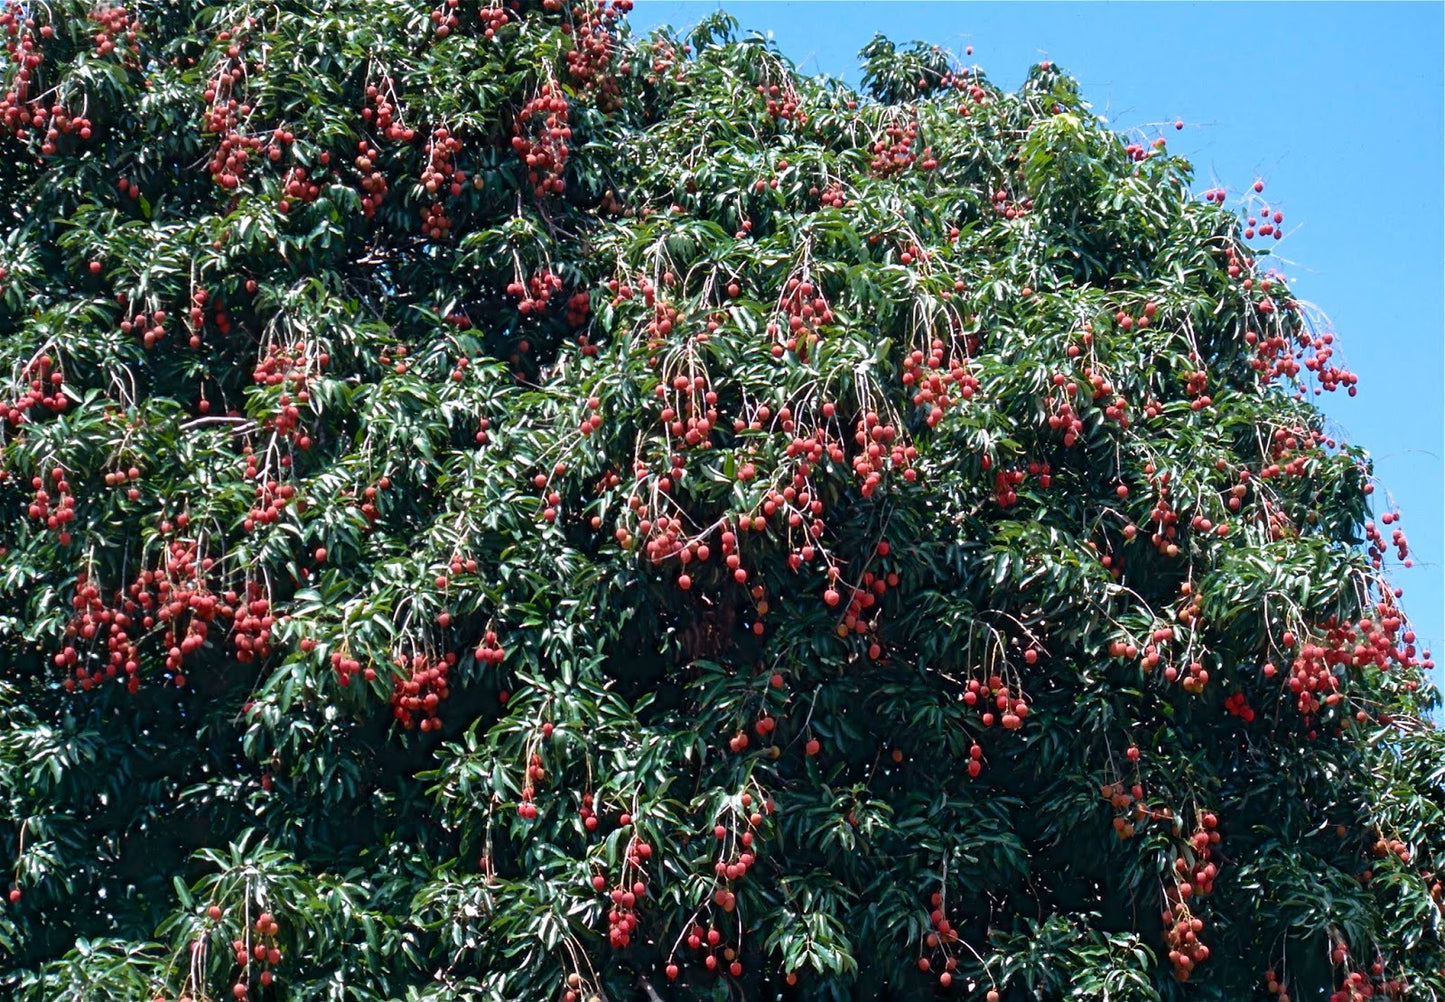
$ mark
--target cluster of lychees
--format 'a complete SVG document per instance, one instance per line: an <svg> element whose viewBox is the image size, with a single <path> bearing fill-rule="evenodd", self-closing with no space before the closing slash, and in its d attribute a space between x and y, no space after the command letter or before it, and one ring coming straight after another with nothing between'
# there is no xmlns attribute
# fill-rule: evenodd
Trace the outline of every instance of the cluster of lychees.
<svg viewBox="0 0 1445 1002"><path fill-rule="evenodd" d="M394 660L395 666L406 675L395 682L391 698L395 718L407 729L417 727L424 732L440 728L441 722L437 715L437 707L450 693L448 675L458 660L454 651L437 658L416 654L411 657L397 656Z"/></svg>
<svg viewBox="0 0 1445 1002"><path fill-rule="evenodd" d="M96 55L104 57L116 52L120 43L123 61L132 66L139 64L138 18L123 5L100 7L88 13L88 18L96 23L96 30L92 38Z"/></svg>
<svg viewBox="0 0 1445 1002"><path fill-rule="evenodd" d="M526 165L528 179L538 198L561 194L565 189L564 175L572 132L568 119L569 102L561 87L549 81L544 83L539 94L524 104L515 117L512 146Z"/></svg>
<svg viewBox="0 0 1445 1002"><path fill-rule="evenodd" d="M67 527L75 518L75 500L66 471L58 466L51 470L51 485L48 489L42 476L34 476L31 481L32 496L26 507L26 513L32 519L41 523L48 529L56 533L61 546L71 543L71 535Z"/></svg>
<svg viewBox="0 0 1445 1002"><path fill-rule="evenodd" d="M870 149L873 157L869 167L877 177L887 177L901 173L913 164L916 158L914 149L920 125L916 119L901 123L895 122L885 127L884 135L873 143Z"/></svg>
<svg viewBox="0 0 1445 1002"><path fill-rule="evenodd" d="M41 408L52 413L62 413L68 406L68 400L63 391L64 378L63 371L53 358L43 354L25 366L21 376L28 378L28 382L16 397L7 402L0 402L0 415L9 426L16 427L30 419L33 408Z"/></svg>
<svg viewBox="0 0 1445 1002"><path fill-rule="evenodd" d="M243 57L249 23L217 33L217 42L226 45L215 72L202 96L206 108L202 125L203 131L219 137L219 142L209 161L208 167L214 182L224 189L234 189L239 186L252 159L262 153L263 140L261 136L242 133L241 128L253 109L241 96L249 69L248 61Z"/></svg>
<svg viewBox="0 0 1445 1002"><path fill-rule="evenodd" d="M564 24L564 31L571 33L573 46L565 55L569 77L585 93L592 95L599 110L605 114L621 108L621 94L617 79L611 72L617 45L617 19L632 9L632 0L584 2L574 5L571 24Z"/></svg>
<svg viewBox="0 0 1445 1002"><path fill-rule="evenodd" d="M1204 927L1203 919L1191 912L1188 902L1211 892L1219 867L1210 859L1220 839L1217 817L1212 812L1201 812L1200 825L1174 860L1172 881L1166 884L1165 903L1161 916L1165 926L1165 941L1169 948L1168 958L1176 978L1182 981L1187 980L1196 966L1210 957L1210 950L1200 937Z"/></svg>
<svg viewBox="0 0 1445 1002"><path fill-rule="evenodd" d="M0 96L0 125L19 140L40 139L39 152L46 157L58 153L61 137L71 134L85 141L91 137L92 123L86 116L74 115L58 101L46 101L47 94L34 95L33 91L43 89L38 83L38 72L44 60L43 42L54 37L54 28L49 24L36 26L30 4L7 0L0 12L0 33L3 37L7 63L16 67L9 91Z"/></svg>
<svg viewBox="0 0 1445 1002"><path fill-rule="evenodd" d="M947 346L941 338L933 338L926 356L923 350L917 348L905 356L901 382L913 390L913 404L927 410L926 421L930 427L936 426L943 418L947 410L959 403L970 399L979 391L979 381L968 369L968 357L956 346L946 355Z"/></svg>

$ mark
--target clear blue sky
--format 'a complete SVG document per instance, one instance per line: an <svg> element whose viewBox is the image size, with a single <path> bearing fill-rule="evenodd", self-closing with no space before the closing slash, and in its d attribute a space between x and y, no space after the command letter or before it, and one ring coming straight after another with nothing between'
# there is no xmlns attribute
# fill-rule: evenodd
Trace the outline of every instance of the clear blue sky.
<svg viewBox="0 0 1445 1002"><path fill-rule="evenodd" d="M1166 130L1172 151L1193 160L1199 192L1220 183L1235 197L1260 177L1270 204L1284 210L1287 236L1272 246L1297 295L1326 311L1339 335L1338 357L1361 378L1357 398L1326 394L1319 400L1343 437L1370 450L1376 460L1377 502L1398 504L1415 564L1393 574L1421 642L1441 661L1445 650L1445 543L1445 462L1445 151L1445 5L1438 3L1159 3L685 2L637 0L631 22L638 32L666 23L683 29L720 6L737 17L743 28L769 32L803 72L859 81L856 53L877 30L899 43L920 39L971 55L995 83L1010 90L1022 83L1030 64L1048 58L1079 79L1085 99L1119 129L1143 129L1150 138Z"/></svg>

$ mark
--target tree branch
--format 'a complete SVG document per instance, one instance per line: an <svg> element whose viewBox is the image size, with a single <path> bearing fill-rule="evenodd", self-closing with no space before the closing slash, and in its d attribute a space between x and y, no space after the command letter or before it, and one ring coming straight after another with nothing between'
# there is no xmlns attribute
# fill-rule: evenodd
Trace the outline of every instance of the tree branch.
<svg viewBox="0 0 1445 1002"><path fill-rule="evenodd" d="M649 1002L665 1002L648 980L643 974L638 973L637 978L637 983L647 995Z"/></svg>

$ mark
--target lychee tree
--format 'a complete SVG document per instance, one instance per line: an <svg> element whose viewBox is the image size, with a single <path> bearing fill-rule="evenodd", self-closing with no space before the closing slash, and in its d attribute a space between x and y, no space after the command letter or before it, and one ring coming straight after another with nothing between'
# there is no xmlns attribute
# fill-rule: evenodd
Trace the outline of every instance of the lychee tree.
<svg viewBox="0 0 1445 1002"><path fill-rule="evenodd" d="M1436 698L1386 566L1409 558L1393 511L1375 508L1368 455L1330 436L1313 394L1354 387L1325 321L1268 266L1281 217L1254 179L1200 196L1163 138L1115 134L1056 67L1040 63L1014 94L937 48L876 40L864 50L864 90L801 75L772 45L718 13L689 35L632 36L617 2L355 0L18 4L0 12L0 707L0 991L16 999L1172 999L1430 999L1444 996L1445 741L1427 718Z"/></svg>

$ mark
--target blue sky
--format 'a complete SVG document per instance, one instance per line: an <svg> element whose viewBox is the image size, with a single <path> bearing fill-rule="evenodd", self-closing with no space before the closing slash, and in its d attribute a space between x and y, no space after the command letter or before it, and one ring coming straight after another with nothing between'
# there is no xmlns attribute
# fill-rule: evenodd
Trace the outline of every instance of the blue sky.
<svg viewBox="0 0 1445 1002"><path fill-rule="evenodd" d="M1264 198L1285 213L1286 238L1271 245L1297 295L1328 313L1339 336L1336 356L1361 377L1357 398L1326 394L1319 401L1343 438L1369 449L1376 461L1378 512L1392 499L1411 544L1414 566L1392 574L1421 641L1440 662L1445 651L1445 506L1445 198L1445 5L1437 3L1235 3L743 2L726 3L638 0L630 21L638 32L666 23L682 29L721 6L738 18L743 28L769 32L803 72L858 81L856 52L879 30L898 42L922 39L964 53L1001 87L1017 88L1031 64L1048 58L1079 80L1085 98L1118 128L1168 136L1171 151L1193 160L1199 192L1221 183L1236 197L1258 178L1265 180Z"/></svg>

